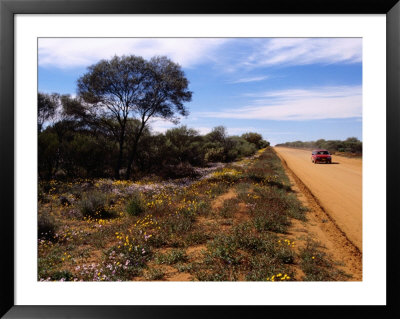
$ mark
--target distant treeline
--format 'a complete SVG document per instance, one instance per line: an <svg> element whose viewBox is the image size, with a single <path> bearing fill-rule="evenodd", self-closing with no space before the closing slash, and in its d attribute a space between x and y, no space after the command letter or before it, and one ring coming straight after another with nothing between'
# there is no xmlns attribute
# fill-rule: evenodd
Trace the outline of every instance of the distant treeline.
<svg viewBox="0 0 400 319"><path fill-rule="evenodd" d="M288 142L275 145L278 146L282 146L295 148L312 149L318 148L321 149L326 149L332 152L341 152L362 154L362 142L355 137L350 137L345 140L328 140L320 139L316 141L309 141L305 142L301 141Z"/></svg>
<svg viewBox="0 0 400 319"><path fill-rule="evenodd" d="M210 162L229 162L253 154L259 149L268 146L270 142L264 141L259 133L247 133L240 136L228 136L225 128L221 126L216 127L209 133L201 136L196 130L183 126L167 130L165 133L152 134L148 127L144 129L138 144L133 169L129 178L142 176L148 174L154 174L167 178L176 178L194 175L194 166L203 166ZM57 178L76 178L113 177L115 164L118 159L119 151L119 145L105 132L74 120L60 120L39 133L39 176L44 179ZM128 158L133 144L134 134L140 124L139 120L129 119L128 124L128 132L121 165L120 174L125 178L126 168L128 164Z"/></svg>

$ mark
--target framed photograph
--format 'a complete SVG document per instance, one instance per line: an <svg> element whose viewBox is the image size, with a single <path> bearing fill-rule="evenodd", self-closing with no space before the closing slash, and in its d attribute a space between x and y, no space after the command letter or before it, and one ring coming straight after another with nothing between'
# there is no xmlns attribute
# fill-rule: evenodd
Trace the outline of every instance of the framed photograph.
<svg viewBox="0 0 400 319"><path fill-rule="evenodd" d="M398 241L394 182L398 177L399 97L400 4L396 1L324 1L319 4L308 0L224 5L205 1L39 1L0 1L1 31L0 117L2 232L1 315L7 318L66 318L191 317L268 314L306 316L317 311L346 317L371 314L385 318L400 316L396 301L394 261Z"/></svg>

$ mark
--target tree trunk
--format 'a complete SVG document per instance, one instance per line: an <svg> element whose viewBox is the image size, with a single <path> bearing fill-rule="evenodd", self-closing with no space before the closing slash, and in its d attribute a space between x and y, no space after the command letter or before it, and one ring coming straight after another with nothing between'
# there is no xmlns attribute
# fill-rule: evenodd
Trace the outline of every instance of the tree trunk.
<svg viewBox="0 0 400 319"><path fill-rule="evenodd" d="M120 179L120 175L119 172L121 168L122 164L123 154L124 134L124 129L123 127L119 140L119 154L117 164L115 168L115 179Z"/></svg>
<svg viewBox="0 0 400 319"><path fill-rule="evenodd" d="M129 157L127 169L125 177L125 178L127 181L130 177L132 169L132 164L133 166L134 159L137 149L138 142L139 138L137 137L134 142L132 152L131 152Z"/></svg>
<svg viewBox="0 0 400 319"><path fill-rule="evenodd" d="M137 150L138 143L144 128L146 123L144 122L142 122L141 126L137 135L134 141L133 147L129 157L127 169L125 179L129 179L131 174L133 162L134 162L134 158L136 154Z"/></svg>
<svg viewBox="0 0 400 319"><path fill-rule="evenodd" d="M117 163L115 169L115 174L114 172L115 179L120 179L120 175L119 173L122 163L123 149L120 141L119 143L119 154Z"/></svg>

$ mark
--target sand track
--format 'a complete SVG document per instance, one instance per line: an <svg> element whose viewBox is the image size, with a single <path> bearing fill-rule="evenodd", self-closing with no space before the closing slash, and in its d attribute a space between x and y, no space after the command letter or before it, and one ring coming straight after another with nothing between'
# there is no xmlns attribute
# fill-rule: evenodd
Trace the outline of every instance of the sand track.
<svg viewBox="0 0 400 319"><path fill-rule="evenodd" d="M332 156L333 164L313 164L311 161L311 152L309 151L279 147L274 148L278 154L285 162L288 167L301 181L306 186L317 202L328 216L344 234L351 243L362 253L362 160L349 158L338 156Z"/></svg>

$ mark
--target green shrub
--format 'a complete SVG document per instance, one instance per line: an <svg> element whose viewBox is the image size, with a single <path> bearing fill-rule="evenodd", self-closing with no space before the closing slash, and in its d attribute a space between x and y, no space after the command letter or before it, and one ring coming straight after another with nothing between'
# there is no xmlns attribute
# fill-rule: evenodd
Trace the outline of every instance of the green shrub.
<svg viewBox="0 0 400 319"><path fill-rule="evenodd" d="M40 182L38 185L38 202L41 203L48 203L49 201L46 195L45 189L43 185Z"/></svg>
<svg viewBox="0 0 400 319"><path fill-rule="evenodd" d="M128 203L126 207L126 211L127 211L129 215L133 216L137 216L141 215L144 211L144 205L142 197L138 193L134 193Z"/></svg>
<svg viewBox="0 0 400 319"><path fill-rule="evenodd" d="M168 178L175 179L188 177L192 178L195 178L199 176L196 172L194 168L190 163L186 162L182 163L179 163L175 165L164 165L161 170L160 173L164 179L170 179Z"/></svg>
<svg viewBox="0 0 400 319"><path fill-rule="evenodd" d="M59 270L61 271L56 271L50 274L50 278L53 280L60 281L72 281L73 279L73 275L70 271L64 270Z"/></svg>
<svg viewBox="0 0 400 319"><path fill-rule="evenodd" d="M175 264L179 262L183 262L187 261L187 257L185 251L181 249L174 249L169 252L165 254L159 253L155 255L155 262L158 264L164 264L171 265Z"/></svg>
<svg viewBox="0 0 400 319"><path fill-rule="evenodd" d="M350 276L338 269L334 268L334 262L331 257L321 250L321 245L317 242L309 238L308 238L306 246L301 248L299 252L300 261L300 265L305 275L303 279L305 281L331 281L344 280Z"/></svg>
<svg viewBox="0 0 400 319"><path fill-rule="evenodd" d="M294 271L290 269L287 265L282 264L275 258L267 254L258 254L249 258L249 270L246 275L246 280L251 281L268 281L268 278L281 274L282 275L286 274L292 279L295 275Z"/></svg>
<svg viewBox="0 0 400 319"><path fill-rule="evenodd" d="M169 216L164 220L161 223L161 228L166 230L170 234L182 234L187 232L191 230L195 219L192 215L186 214L180 213L182 214L176 214Z"/></svg>
<svg viewBox="0 0 400 319"><path fill-rule="evenodd" d="M254 226L257 230L261 232L266 231L271 231L279 233L286 233L287 229L290 224L290 220L285 215L277 213L278 212L271 212L268 214L258 214L260 215L254 217L253 220Z"/></svg>
<svg viewBox="0 0 400 319"><path fill-rule="evenodd" d="M50 240L54 240L56 231L58 227L53 216L49 215L49 213L47 212L42 212L44 213L39 213L38 218L38 238Z"/></svg>
<svg viewBox="0 0 400 319"><path fill-rule="evenodd" d="M188 233L184 238L185 245L189 246L203 244L209 240L210 238L210 236L202 231L195 231Z"/></svg>
<svg viewBox="0 0 400 319"><path fill-rule="evenodd" d="M232 218L237 211L238 211L238 207L239 201L237 198L232 198L224 201L222 207L221 207L219 212L221 217L226 218Z"/></svg>
<svg viewBox="0 0 400 319"><path fill-rule="evenodd" d="M216 147L218 148L213 148L209 149L205 155L205 158L206 162L220 162L224 161L224 148L222 147Z"/></svg>
<svg viewBox="0 0 400 319"><path fill-rule="evenodd" d="M276 256L282 263L287 264L293 264L295 256L295 254L293 250L289 247L285 245L282 245L277 249L275 257Z"/></svg>
<svg viewBox="0 0 400 319"><path fill-rule="evenodd" d="M210 262L215 263L214 258L227 264L237 264L240 262L241 256L238 254L237 249L238 248L236 243L234 237L230 236L224 236L222 235L217 237L207 245L208 250L207 253L210 258Z"/></svg>
<svg viewBox="0 0 400 319"><path fill-rule="evenodd" d="M161 269L157 269L153 268L149 270L145 275L146 280L152 281L153 280L160 280L164 278L165 274Z"/></svg>
<svg viewBox="0 0 400 319"><path fill-rule="evenodd" d="M211 272L209 272L202 270L195 271L194 274L197 280L202 281L236 281L237 279L234 273L230 272L227 271L227 270L220 267L220 268L214 270L213 268Z"/></svg>
<svg viewBox="0 0 400 319"><path fill-rule="evenodd" d="M294 195L290 194L287 198L287 203L288 207L286 210L289 217L300 220L305 221L307 220L306 215L307 211L308 213L308 208L302 206L298 199Z"/></svg>
<svg viewBox="0 0 400 319"><path fill-rule="evenodd" d="M67 197L63 196L61 196L59 197L60 205L61 205L65 207L70 206L71 204Z"/></svg>
<svg viewBox="0 0 400 319"><path fill-rule="evenodd" d="M207 215L209 214L211 210L211 206L210 202L202 200L201 199L198 203L198 208L197 208L199 216L200 215Z"/></svg>
<svg viewBox="0 0 400 319"><path fill-rule="evenodd" d="M185 264L180 263L176 264L175 268L180 272L191 272L193 268L192 264Z"/></svg>
<svg viewBox="0 0 400 319"><path fill-rule="evenodd" d="M238 247L247 251L250 251L254 253L270 251L270 247L276 242L276 235L272 234L266 233L259 234L255 232L254 228L251 222L247 222L237 225L233 229L233 235L235 242L238 246Z"/></svg>
<svg viewBox="0 0 400 319"><path fill-rule="evenodd" d="M102 193L98 192L91 192L83 195L78 205L82 215L85 218L110 218L115 217L115 212L108 209L108 199L106 195Z"/></svg>

